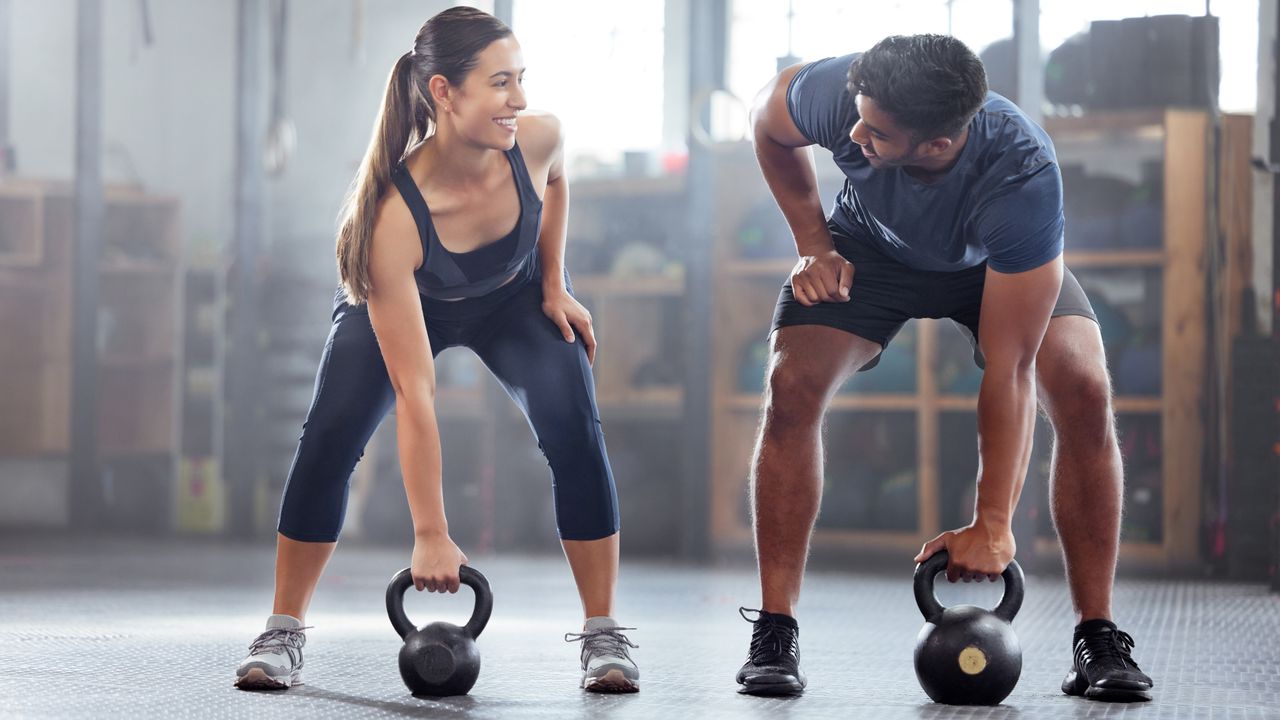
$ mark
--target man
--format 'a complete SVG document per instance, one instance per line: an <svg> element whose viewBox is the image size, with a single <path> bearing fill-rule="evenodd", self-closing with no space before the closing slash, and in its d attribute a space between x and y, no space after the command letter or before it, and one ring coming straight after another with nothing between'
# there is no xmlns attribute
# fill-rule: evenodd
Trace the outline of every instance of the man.
<svg viewBox="0 0 1280 720"><path fill-rule="evenodd" d="M807 682L799 666L798 625L794 613L821 494L821 422L832 394L852 372L869 369L908 318L950 318L969 335L984 373L978 403L980 467L974 521L925 543L916 562L946 548L949 554L948 580L995 580L1016 554L1010 524L1029 462L1038 399L1055 430L1051 501L1078 623L1073 638L1073 666L1062 686L1065 693L1103 700L1147 699L1152 682L1131 659L1132 639L1111 623L1111 595L1118 546L1123 477L1112 415L1110 385L1099 328L1088 298L1062 261L1064 222L1060 173L1051 139L1008 100L988 91L982 62L959 41L943 35L891 36L866 52L787 68L762 90L751 115L756 151L762 172L795 238L799 259L779 298L773 318L763 417L752 464L752 508L762 594L747 661L736 676L745 694L799 694ZM824 216L808 145L825 146L847 178L829 219Z"/></svg>

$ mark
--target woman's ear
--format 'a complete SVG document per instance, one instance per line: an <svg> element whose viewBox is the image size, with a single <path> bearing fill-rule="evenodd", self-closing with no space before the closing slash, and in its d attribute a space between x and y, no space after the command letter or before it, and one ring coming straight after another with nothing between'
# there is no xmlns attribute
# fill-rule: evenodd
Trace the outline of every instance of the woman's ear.
<svg viewBox="0 0 1280 720"><path fill-rule="evenodd" d="M448 80L443 75L437 74L429 78L427 85L428 92L435 107L440 111L447 112L451 110L451 98L452 88Z"/></svg>

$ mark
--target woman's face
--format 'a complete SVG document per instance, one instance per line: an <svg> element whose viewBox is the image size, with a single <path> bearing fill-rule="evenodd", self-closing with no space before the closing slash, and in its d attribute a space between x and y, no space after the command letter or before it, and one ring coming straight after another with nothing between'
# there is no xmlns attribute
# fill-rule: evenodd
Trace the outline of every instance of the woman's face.
<svg viewBox="0 0 1280 720"><path fill-rule="evenodd" d="M519 44L512 35L493 42L478 54L476 64L460 86L449 86L448 91L447 110L440 113L440 103L437 97L437 109L440 116L448 116L456 129L463 138L483 147L506 150L511 149L515 144L517 116L527 105L523 85L524 64Z"/></svg>

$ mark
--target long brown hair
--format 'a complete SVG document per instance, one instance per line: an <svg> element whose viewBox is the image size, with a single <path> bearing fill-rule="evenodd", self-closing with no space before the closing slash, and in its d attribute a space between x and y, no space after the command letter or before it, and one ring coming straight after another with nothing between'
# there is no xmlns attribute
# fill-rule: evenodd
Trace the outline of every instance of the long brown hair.
<svg viewBox="0 0 1280 720"><path fill-rule="evenodd" d="M513 35L511 29L492 15L473 8L459 6L443 11L426 21L417 33L413 49L400 57L392 69L370 143L342 206L337 237L336 256L340 277L349 302L356 305L367 301L371 286L369 260L374 223L379 200L391 183L391 171L408 149L433 133L436 114L434 103L426 87L428 79L441 74L454 86L460 85L476 64L478 54L494 41Z"/></svg>

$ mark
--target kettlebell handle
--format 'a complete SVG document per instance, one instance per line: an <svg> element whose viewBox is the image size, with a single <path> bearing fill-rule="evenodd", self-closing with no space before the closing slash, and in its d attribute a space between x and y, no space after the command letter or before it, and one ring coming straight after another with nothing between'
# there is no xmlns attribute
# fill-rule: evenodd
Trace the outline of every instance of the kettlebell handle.
<svg viewBox="0 0 1280 720"><path fill-rule="evenodd" d="M947 569L949 558L947 551L943 550L931 556L917 566L914 575L914 593L919 610L927 621L931 621L945 609L938 600L935 593L935 577ZM1025 577L1017 561L1012 559L1002 574L1004 585L1004 592L1001 600L992 613L1010 623L1020 610L1025 595Z"/></svg>
<svg viewBox="0 0 1280 720"><path fill-rule="evenodd" d="M477 638L487 625L492 612L492 594L487 580L480 572L469 566L463 565L458 569L461 583L471 587L475 593L475 604L471 617L463 628L472 639ZM405 638L408 634L418 629L409 619L404 609L404 593L414 585L410 568L405 568L394 575L386 590L386 602L387 610L391 623L401 638Z"/></svg>

